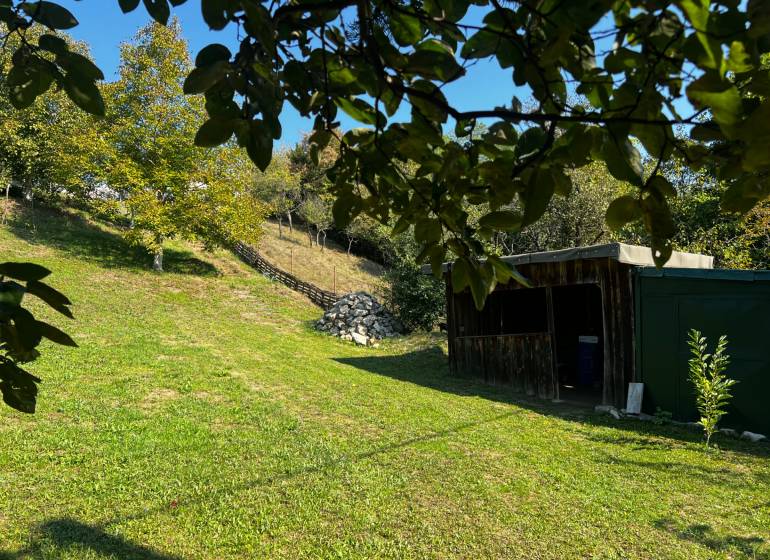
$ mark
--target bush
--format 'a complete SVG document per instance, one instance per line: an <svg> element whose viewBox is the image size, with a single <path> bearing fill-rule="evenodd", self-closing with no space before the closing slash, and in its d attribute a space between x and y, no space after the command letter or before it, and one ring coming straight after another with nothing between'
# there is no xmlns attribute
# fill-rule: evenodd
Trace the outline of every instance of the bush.
<svg viewBox="0 0 770 560"><path fill-rule="evenodd" d="M724 373L729 362L729 357L726 353L727 347L727 339L724 335L720 337L713 355L707 353L707 341L698 330L692 329L689 333L688 345L690 346L692 357L689 361L689 378L696 391L696 402L700 417L699 423L703 426L707 448L713 435L717 430L717 425L722 416L726 413L725 408L731 397L730 388L738 382L727 378Z"/></svg>
<svg viewBox="0 0 770 560"><path fill-rule="evenodd" d="M442 281L429 274L424 274L419 266L411 259L400 260L387 274L386 278L390 285L390 289L388 305L406 327L411 330L420 329L430 331L444 314L445 306L445 289Z"/></svg>

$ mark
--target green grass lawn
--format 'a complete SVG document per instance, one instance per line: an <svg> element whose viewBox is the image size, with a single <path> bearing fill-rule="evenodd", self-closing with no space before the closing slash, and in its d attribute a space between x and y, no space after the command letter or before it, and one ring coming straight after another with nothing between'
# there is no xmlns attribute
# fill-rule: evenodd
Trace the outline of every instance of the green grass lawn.
<svg viewBox="0 0 770 560"><path fill-rule="evenodd" d="M39 211L34 234L22 215L0 231L1 259L34 260L55 270L50 283L74 299L75 322L40 311L41 315L70 332L80 344L78 350L45 345L42 358L30 368L43 379L38 414L29 417L0 407L0 558L148 558L152 560L187 558L770 558L770 447L718 438L721 452L705 453L696 434L676 428L621 421L518 398L498 389L448 376L442 341L422 335L383 344L377 349L359 348L313 332L310 324L321 312L298 296L248 270L224 252L209 255L179 244L166 252L169 272L159 275L144 270L148 258L126 247L116 234L81 219L65 219Z"/></svg>

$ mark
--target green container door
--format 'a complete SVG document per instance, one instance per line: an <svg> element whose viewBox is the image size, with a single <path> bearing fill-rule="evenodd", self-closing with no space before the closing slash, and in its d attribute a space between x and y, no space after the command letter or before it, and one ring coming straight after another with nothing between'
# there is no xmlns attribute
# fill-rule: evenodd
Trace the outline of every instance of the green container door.
<svg viewBox="0 0 770 560"><path fill-rule="evenodd" d="M738 429L745 429L770 435L770 272L639 268L636 279L636 339L637 369L641 381L645 383L644 410L653 414L657 407L672 413L679 420L697 420L694 395L688 379L689 350L687 346L687 334L692 327L699 330L708 338L711 351L720 335L727 335L731 361L727 374L740 382L733 389L734 398L721 425Z"/></svg>

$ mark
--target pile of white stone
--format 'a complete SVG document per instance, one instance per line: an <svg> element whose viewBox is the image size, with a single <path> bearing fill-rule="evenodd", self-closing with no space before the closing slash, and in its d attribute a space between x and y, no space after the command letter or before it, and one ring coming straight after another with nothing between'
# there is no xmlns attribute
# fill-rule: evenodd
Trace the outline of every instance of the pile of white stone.
<svg viewBox="0 0 770 560"><path fill-rule="evenodd" d="M381 339L398 335L403 331L403 325L394 317L372 296L365 292L355 292L346 295L331 307L316 324L316 329L348 341L352 341L360 345L374 345Z"/></svg>

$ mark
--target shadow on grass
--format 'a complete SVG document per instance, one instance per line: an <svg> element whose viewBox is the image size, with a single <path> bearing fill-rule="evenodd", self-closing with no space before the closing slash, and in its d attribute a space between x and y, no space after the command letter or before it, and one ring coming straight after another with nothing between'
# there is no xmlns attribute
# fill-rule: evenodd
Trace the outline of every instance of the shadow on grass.
<svg viewBox="0 0 770 560"><path fill-rule="evenodd" d="M0 551L0 560L19 560L23 558L54 557L67 551L84 553L88 551L102 557L111 557L123 560L180 560L180 557L160 553L142 545L131 542L121 537L107 533L101 527L89 525L74 519L64 518L49 521L40 526L36 532L31 544L28 548L13 553Z"/></svg>
<svg viewBox="0 0 770 560"><path fill-rule="evenodd" d="M152 258L146 251L128 244L122 236L87 220L75 213L51 208L39 207L33 210L24 205L15 204L8 220L7 227L16 236L32 244L44 245L70 254L80 259L96 263L105 268L120 268L149 270ZM167 248L164 252L164 271L172 273L205 276L213 276L220 274L215 266L198 258L191 252Z"/></svg>
<svg viewBox="0 0 770 560"><path fill-rule="evenodd" d="M333 358L336 362L372 373L411 383L432 389L462 396L475 396L499 402L516 405L544 415L555 416L590 425L608 427L628 433L624 435L589 436L599 442L627 447L667 449L666 441L657 441L653 438L664 437L697 444L703 440L699 433L675 425L663 425L635 420L615 420L608 416L595 413L591 406L572 403L559 403L538 399L504 386L493 386L469 377L454 376L450 374L445 353L438 346L430 346L407 353L390 356L373 356ZM752 444L717 434L715 441L722 449L770 458L770 446L762 444Z"/></svg>
<svg viewBox="0 0 770 560"><path fill-rule="evenodd" d="M720 535L708 524L695 524L686 526L674 520L664 518L655 522L655 526L659 529L667 531L680 539L704 546L714 552L727 553L737 553L747 558L769 558L765 553L770 554L770 549L765 548L766 540L756 536L746 537L731 535Z"/></svg>

